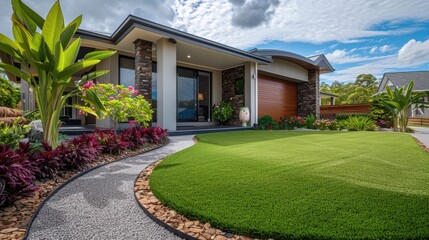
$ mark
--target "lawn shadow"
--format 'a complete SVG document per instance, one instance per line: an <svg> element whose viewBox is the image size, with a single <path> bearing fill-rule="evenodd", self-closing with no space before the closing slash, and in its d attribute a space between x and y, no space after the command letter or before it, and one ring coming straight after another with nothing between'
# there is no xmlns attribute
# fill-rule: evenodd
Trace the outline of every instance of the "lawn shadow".
<svg viewBox="0 0 429 240"><path fill-rule="evenodd" d="M301 131L279 130L270 131L260 130L249 130L247 131L215 133L201 134L197 135L198 142L214 145L221 146L230 146L248 144L262 142L279 140L289 138L294 138L307 136L312 135L323 135L346 134L351 132L329 131Z"/></svg>

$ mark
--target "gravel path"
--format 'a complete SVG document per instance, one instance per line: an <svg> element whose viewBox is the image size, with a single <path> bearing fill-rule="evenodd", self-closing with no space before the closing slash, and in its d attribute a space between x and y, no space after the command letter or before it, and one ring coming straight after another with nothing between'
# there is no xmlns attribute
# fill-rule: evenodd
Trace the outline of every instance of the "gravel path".
<svg viewBox="0 0 429 240"><path fill-rule="evenodd" d="M163 239L180 239L148 218L135 201L133 186L134 181L140 172L147 166L157 160L193 145L192 136L171 137L171 143L162 148L101 167L86 174L68 184L49 199L38 214L29 232L28 239L137 239L154 240Z"/></svg>

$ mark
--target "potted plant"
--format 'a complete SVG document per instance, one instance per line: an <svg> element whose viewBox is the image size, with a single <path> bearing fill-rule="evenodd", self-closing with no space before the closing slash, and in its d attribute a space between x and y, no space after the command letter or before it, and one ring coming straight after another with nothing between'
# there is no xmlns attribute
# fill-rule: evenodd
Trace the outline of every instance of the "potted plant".
<svg viewBox="0 0 429 240"><path fill-rule="evenodd" d="M215 120L219 121L219 123L221 126L226 122L232 118L233 110L232 104L222 101L220 103L213 105L212 110L212 118Z"/></svg>

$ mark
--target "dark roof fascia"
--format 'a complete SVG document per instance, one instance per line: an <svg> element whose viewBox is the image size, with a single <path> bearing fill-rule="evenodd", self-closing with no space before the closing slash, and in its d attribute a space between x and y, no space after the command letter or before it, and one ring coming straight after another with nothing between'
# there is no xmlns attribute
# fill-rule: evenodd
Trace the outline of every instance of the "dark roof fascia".
<svg viewBox="0 0 429 240"><path fill-rule="evenodd" d="M338 95L324 92L320 91L320 95L321 94L334 97L338 97Z"/></svg>
<svg viewBox="0 0 429 240"><path fill-rule="evenodd" d="M116 45L128 34L135 28L146 30L170 37L179 40L216 50L222 52L231 54L240 57L244 57L260 63L271 63L272 61L264 57L252 54L242 50L238 49L213 41L166 26L141 18L131 15L129 15L121 25L114 32L111 37L107 37L103 35L95 33L90 32L85 30L77 30L80 34L84 33L84 35L95 39L100 39Z"/></svg>
<svg viewBox="0 0 429 240"><path fill-rule="evenodd" d="M96 33L86 30L82 29L78 29L75 34L75 36L80 37L87 39L110 44L115 44L115 42L108 36Z"/></svg>

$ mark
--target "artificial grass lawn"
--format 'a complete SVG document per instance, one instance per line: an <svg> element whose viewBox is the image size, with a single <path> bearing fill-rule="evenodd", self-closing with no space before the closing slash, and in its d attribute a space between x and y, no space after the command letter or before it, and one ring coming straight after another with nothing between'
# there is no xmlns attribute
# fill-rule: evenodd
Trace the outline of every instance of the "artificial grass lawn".
<svg viewBox="0 0 429 240"><path fill-rule="evenodd" d="M308 132L286 131L241 131L198 135L199 141L195 146L168 157L155 168L150 179L150 186L155 195L164 203L186 216L208 222L217 227L234 233L266 238L270 237L281 239L429 239L429 155L421 149L409 135L398 133L368 132Z"/></svg>

